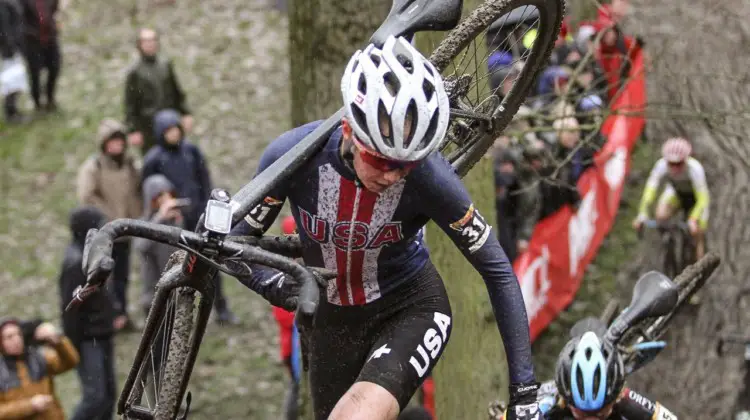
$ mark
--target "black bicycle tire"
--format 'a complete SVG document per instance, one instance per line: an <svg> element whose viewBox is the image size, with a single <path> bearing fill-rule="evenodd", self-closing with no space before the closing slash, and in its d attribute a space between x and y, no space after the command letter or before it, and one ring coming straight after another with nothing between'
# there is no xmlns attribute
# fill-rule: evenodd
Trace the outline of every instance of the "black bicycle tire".
<svg viewBox="0 0 750 420"><path fill-rule="evenodd" d="M445 37L430 56L430 60L440 72L444 71L447 65L492 23L505 14L519 7L526 6L535 6L539 12L539 26L534 45L516 82L499 107L503 109L500 116L494 119L492 132L466 150L452 164L460 176L465 175L485 154L492 144L497 134L507 126L525 99L538 73L549 59L565 13L565 4L563 0L487 0L479 6Z"/></svg>
<svg viewBox="0 0 750 420"><path fill-rule="evenodd" d="M676 258L675 242L674 238L671 233L667 233L670 237L666 244L664 252L663 262L663 266L664 274L671 279L675 279L678 274L678 268Z"/></svg>
<svg viewBox="0 0 750 420"><path fill-rule="evenodd" d="M193 323L194 319L196 290L185 287L176 290L175 314L167 352L167 356L165 362L163 379L160 389L154 417L155 420L172 420L176 417L181 402L178 398L184 373L187 366L186 362L190 346L190 337L193 330Z"/></svg>
<svg viewBox="0 0 750 420"><path fill-rule="evenodd" d="M715 253L709 253L696 263L687 267L675 278L675 282L679 290L679 294L677 303L673 309L666 315L660 317L645 319L635 330L643 331L651 340L657 340L663 336L671 320L680 310L693 294L702 288L706 283L720 263L720 258ZM631 344L635 344L645 339L644 334L638 334Z"/></svg>
<svg viewBox="0 0 750 420"><path fill-rule="evenodd" d="M681 253L680 257L682 268L684 268L695 262L696 245L688 232L682 231L681 246Z"/></svg>

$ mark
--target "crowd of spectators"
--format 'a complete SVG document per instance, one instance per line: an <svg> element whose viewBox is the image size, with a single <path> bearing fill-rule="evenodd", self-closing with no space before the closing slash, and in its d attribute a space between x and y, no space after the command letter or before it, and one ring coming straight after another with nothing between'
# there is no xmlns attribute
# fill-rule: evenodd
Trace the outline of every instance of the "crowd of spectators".
<svg viewBox="0 0 750 420"><path fill-rule="evenodd" d="M23 321L13 318L0 319L0 419L10 418L63 419L64 415L54 392L52 377L76 366L83 396L71 415L72 419L103 420L112 418L116 399L116 381L113 336L120 331L139 330L127 299L131 266L131 238L121 238L113 246L114 270L106 286L71 310L66 310L76 288L85 284L86 278L81 269L86 232L118 218L140 219L192 229L196 226L209 198L212 182L205 157L198 146L189 139L193 120L171 61L159 54L159 33L146 27L138 32L137 43L139 58L130 69L124 83L124 115L123 119L107 118L101 121L96 133L92 133L92 153L79 167L76 183L78 204L69 215L70 241L64 252L58 278L62 326L62 332L49 323ZM139 306L143 317L147 315L157 282L174 248L144 240L135 240L133 245L140 258L142 290ZM219 276L214 306L218 323L222 325L236 324L238 320L229 309ZM43 109L50 111L55 107L53 87L49 87ZM0 0L0 25L4 24L2 7L6 0ZM36 104L38 93L32 80L32 93ZM50 68L49 83L54 84L54 73ZM55 1L49 5L54 10L57 6ZM46 7L42 0L36 7ZM42 31L47 37L55 34Z"/></svg>
<svg viewBox="0 0 750 420"><path fill-rule="evenodd" d="M502 246L512 261L527 249L536 223L566 205L576 207L581 199L575 186L583 172L594 164L594 156L606 140L599 130L610 103L616 96L629 72L630 57L641 45L641 41L624 35L618 23L627 12L627 0L616 0L611 4L600 7L597 20L581 23L574 31L566 21L559 35L548 65L538 76L532 93L521 107L513 121L496 141L492 150L496 191L497 231ZM520 58L533 44L533 36L529 39L529 28L520 22L493 28L487 38L491 54L488 61L491 88L501 97L507 93L524 65ZM495 39L504 40L493 45ZM507 40L519 40L512 44Z"/></svg>

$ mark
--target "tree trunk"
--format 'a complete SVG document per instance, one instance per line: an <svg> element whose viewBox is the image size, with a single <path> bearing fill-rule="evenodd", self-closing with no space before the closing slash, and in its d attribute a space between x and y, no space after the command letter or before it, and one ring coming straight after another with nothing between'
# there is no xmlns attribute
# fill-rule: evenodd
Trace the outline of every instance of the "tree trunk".
<svg viewBox="0 0 750 420"><path fill-rule="evenodd" d="M291 78L292 102L292 124L296 126L319 119L327 118L342 106L340 87L340 80L348 60L356 50L364 47L372 34L386 17L391 5L391 0L370 0L366 2L330 0L294 0L289 2Z"/></svg>
<svg viewBox="0 0 750 420"><path fill-rule="evenodd" d="M298 126L314 120L327 118L342 106L340 87L340 80L348 60L356 50L364 47L372 34L386 17L391 5L391 0L370 0L366 2L331 0L289 0L290 76L292 99L292 126ZM312 419L313 415L307 375L303 375L301 394L302 403L300 418Z"/></svg>
<svg viewBox="0 0 750 420"><path fill-rule="evenodd" d="M742 389L742 346L733 346L723 358L717 357L715 349L719 333L736 332L750 335L750 319L747 308L750 297L740 298L737 291L748 285L747 280L750 275L750 228L747 222L750 203L750 145L747 141L750 99L746 47L750 38L750 27L746 18L748 10L747 2L736 0L715 3L708 1L654 3L634 0L632 17L625 25L626 30L642 35L651 64L648 74L649 111L655 118L648 121L647 132L658 148L667 137L683 136L693 142L693 154L703 164L711 194L711 204L707 246L722 257L722 263L701 294L700 308L688 308L672 321L665 351L653 362L637 373L629 382L632 387L661 402L680 418L702 418L721 419L734 418L733 408L738 391ZM657 239L646 244L622 280L622 288L629 290L639 274L653 268L659 269L660 248Z"/></svg>
<svg viewBox="0 0 750 420"><path fill-rule="evenodd" d="M466 260L453 243L435 223L429 223L427 237L431 257L446 284L453 313L453 327L449 343L434 372L435 386L436 416L442 419L473 419L486 418L488 402L507 395L507 367L504 350L491 308L487 291L483 279ZM491 161L483 160L463 179L476 207L489 222L495 219L494 190Z"/></svg>

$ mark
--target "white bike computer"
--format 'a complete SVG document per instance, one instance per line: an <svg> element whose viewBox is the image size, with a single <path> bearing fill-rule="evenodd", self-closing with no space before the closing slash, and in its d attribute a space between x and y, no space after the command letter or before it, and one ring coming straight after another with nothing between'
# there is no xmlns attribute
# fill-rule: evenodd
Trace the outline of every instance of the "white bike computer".
<svg viewBox="0 0 750 420"><path fill-rule="evenodd" d="M215 200L208 200L206 207L206 210L204 222L204 226L210 231L221 234L227 234L231 231L232 213L232 209L230 204Z"/></svg>

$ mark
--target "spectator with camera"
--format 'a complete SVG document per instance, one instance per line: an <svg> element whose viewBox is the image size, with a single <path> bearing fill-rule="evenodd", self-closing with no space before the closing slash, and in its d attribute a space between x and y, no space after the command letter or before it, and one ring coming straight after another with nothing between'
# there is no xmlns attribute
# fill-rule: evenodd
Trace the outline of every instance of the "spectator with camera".
<svg viewBox="0 0 750 420"><path fill-rule="evenodd" d="M64 256L59 281L61 300L63 327L64 331L78 351L81 361L77 368L83 394L74 411L72 420L108 420L112 418L116 396L116 380L114 364L114 343L113 338L116 328L122 328L127 320L123 315L117 316L115 297L106 289L102 288L76 307L66 310L76 288L86 283L86 277L82 270L83 252L86 234L90 229L99 228L107 222L107 216L94 206L86 206L73 209L69 220L72 238Z"/></svg>
<svg viewBox="0 0 750 420"><path fill-rule="evenodd" d="M163 174L155 174L146 178L143 182L142 191L144 206L143 219L155 223L179 227L184 227L184 218L182 210L190 205L190 201L186 199L177 199L174 185ZM141 301L141 307L147 316L155 291L155 287L172 253L178 249L174 247L142 238L135 238L134 246L141 258L141 276L143 283L143 289Z"/></svg>
<svg viewBox="0 0 750 420"><path fill-rule="evenodd" d="M79 356L70 340L61 334L52 324L44 322L34 327L30 337L24 338L22 322L16 318L6 317L0 319L0 419L19 419L52 420L64 419L64 412L55 394L53 377L71 369L78 364Z"/></svg>

